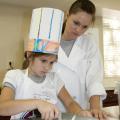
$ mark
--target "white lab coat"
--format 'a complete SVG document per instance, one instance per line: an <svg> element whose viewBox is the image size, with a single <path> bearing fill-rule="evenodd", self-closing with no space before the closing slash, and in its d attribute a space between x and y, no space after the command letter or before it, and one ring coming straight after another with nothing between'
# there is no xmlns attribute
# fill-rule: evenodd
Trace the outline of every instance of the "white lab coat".
<svg viewBox="0 0 120 120"><path fill-rule="evenodd" d="M61 69L63 68L58 67L59 71L58 73L61 77L65 83L66 88L73 97L80 105L82 108L87 109L89 108L89 98L94 95L100 95L103 100L106 96L106 93L104 88L102 84L103 76L103 66L102 66L100 57L99 50L95 42L89 39L85 36L81 36L76 40L69 56L68 58L65 53L61 47L60 47L58 55L58 62L66 66L71 69L71 72L67 72L70 70ZM62 111L64 111L65 110L61 104L60 102L59 106Z"/></svg>

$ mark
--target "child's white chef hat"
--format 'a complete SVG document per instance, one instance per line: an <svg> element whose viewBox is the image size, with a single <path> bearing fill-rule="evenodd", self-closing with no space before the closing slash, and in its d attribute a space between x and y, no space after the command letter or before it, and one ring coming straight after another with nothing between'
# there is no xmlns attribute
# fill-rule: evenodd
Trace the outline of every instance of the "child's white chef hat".
<svg viewBox="0 0 120 120"><path fill-rule="evenodd" d="M36 8L38 9L34 9L32 13L32 17L31 22L30 31L28 43L26 51L39 52L48 53L57 54L58 52L59 44L61 39L61 35L63 22L64 15L63 11L59 10L60 9L48 8Z"/></svg>

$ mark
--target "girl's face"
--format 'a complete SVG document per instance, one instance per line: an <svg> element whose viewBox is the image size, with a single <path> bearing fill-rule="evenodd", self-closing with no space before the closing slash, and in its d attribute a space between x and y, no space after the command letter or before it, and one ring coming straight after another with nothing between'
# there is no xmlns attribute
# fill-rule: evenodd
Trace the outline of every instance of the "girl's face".
<svg viewBox="0 0 120 120"><path fill-rule="evenodd" d="M29 67L32 73L32 74L36 75L40 77L45 76L47 72L48 73L51 69L52 68L54 61L55 63L57 59L56 55L47 55L49 56L45 55L44 55L37 57L34 59L35 60L30 62L30 66Z"/></svg>
<svg viewBox="0 0 120 120"><path fill-rule="evenodd" d="M63 37L64 35L63 39L70 40L76 39L77 37L81 35L87 30L90 25L92 21L92 15L89 14L83 11L77 13L76 14L72 14L68 16L66 23L65 32L64 30Z"/></svg>

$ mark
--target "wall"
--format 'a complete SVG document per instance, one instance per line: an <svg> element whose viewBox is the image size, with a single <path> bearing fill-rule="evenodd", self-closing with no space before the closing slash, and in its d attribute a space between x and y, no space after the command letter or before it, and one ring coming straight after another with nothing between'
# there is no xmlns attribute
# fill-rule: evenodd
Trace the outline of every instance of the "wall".
<svg viewBox="0 0 120 120"><path fill-rule="evenodd" d="M99 43L100 51L102 55L102 60L103 58L103 32L102 28L103 30L102 21L102 17L96 17L96 21L95 22L94 27L98 28L99 32Z"/></svg>
<svg viewBox="0 0 120 120"><path fill-rule="evenodd" d="M19 6L15 6L0 4L0 81L2 81L4 74L7 70L8 68L9 70L9 64L8 66L9 61L12 61L14 67L17 68L21 68L22 63L23 61L24 43L25 36L27 36L28 32L29 26L30 14L31 13L30 9L18 7Z"/></svg>

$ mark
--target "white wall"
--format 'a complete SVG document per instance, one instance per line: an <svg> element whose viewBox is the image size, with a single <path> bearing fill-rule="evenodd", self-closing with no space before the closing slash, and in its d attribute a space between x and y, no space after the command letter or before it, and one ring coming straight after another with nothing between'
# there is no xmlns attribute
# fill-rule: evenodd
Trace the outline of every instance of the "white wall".
<svg viewBox="0 0 120 120"><path fill-rule="evenodd" d="M16 7L8 5L0 5L0 70L2 69L7 70L8 68L8 62L11 60L16 68L22 67L21 66L23 59L23 55L24 41L24 37L25 33L24 33L26 30L26 26L28 26L28 22L26 20L27 16L25 16L25 14L27 11L27 9L18 7L16 5ZM27 28L28 30L28 27Z"/></svg>
<svg viewBox="0 0 120 120"><path fill-rule="evenodd" d="M28 12L29 10L29 9L17 7L18 6L2 5L0 3L0 82L2 78L1 77L4 72L9 68L9 64L8 66L9 61L12 61L15 68L20 68L22 64L23 60L24 45L24 41L25 37L28 33L29 25L30 15L31 12Z"/></svg>

